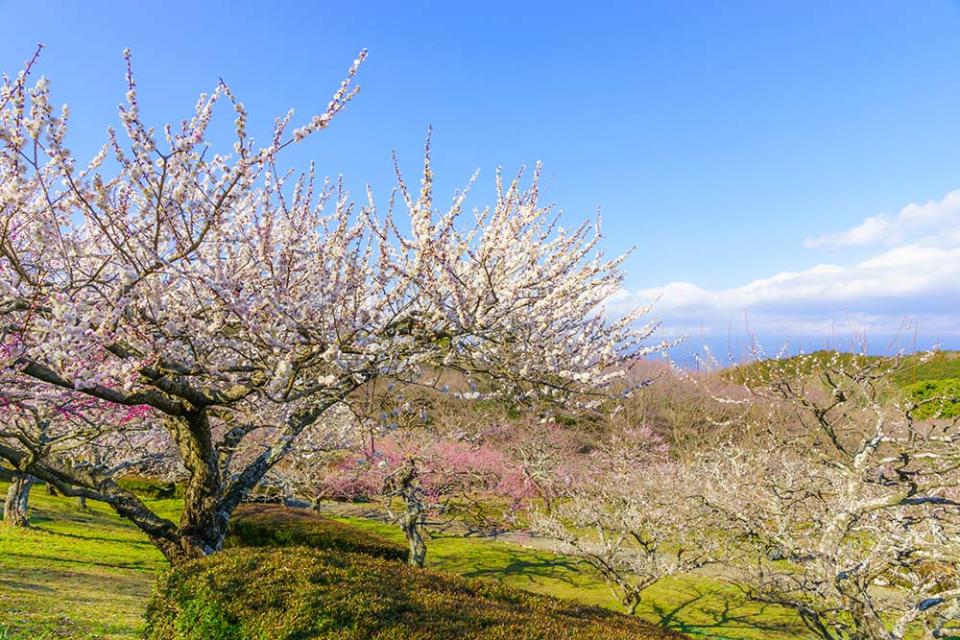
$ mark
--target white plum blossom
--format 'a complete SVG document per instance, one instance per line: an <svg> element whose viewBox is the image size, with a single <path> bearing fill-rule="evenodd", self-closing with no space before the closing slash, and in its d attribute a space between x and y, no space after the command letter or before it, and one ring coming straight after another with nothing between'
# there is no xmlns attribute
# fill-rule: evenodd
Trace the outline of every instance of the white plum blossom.
<svg viewBox="0 0 960 640"><path fill-rule="evenodd" d="M192 118L155 130L143 122L129 52L125 52L128 92L119 114L123 134L108 128L106 145L88 165L80 165L65 145L68 113L53 107L48 82L27 83L30 66L15 78L4 79L0 113L0 302L5 374L127 406L147 405L160 414L190 475L180 524L148 518L121 493L99 496L142 527L172 561L219 550L232 509L289 450L300 433L322 422L327 410L380 379L422 383L440 368L483 381L489 391L519 399L584 402L622 378L632 362L652 349L645 344L656 325L636 326L641 309L610 322L602 312L602 303L622 286L621 257L607 259L599 249L599 225L586 223L569 232L557 230L558 215L539 201L538 168L526 187L522 173L507 182L498 174L496 201L467 215L464 190L445 211L435 209L428 144L419 192L413 194L398 173L397 197L382 211L371 196L358 208L339 182L319 179L312 163L298 174L281 169L278 159L285 148L325 128L356 94L355 76L366 54L361 52L325 110L294 129L292 111L277 120L267 144L259 145L246 133L247 110L223 82L198 98ZM217 154L207 136L216 109L225 102L232 108L237 138L227 152ZM38 455L32 474L54 476L60 467ZM409 218L411 233L402 232L399 217Z"/></svg>

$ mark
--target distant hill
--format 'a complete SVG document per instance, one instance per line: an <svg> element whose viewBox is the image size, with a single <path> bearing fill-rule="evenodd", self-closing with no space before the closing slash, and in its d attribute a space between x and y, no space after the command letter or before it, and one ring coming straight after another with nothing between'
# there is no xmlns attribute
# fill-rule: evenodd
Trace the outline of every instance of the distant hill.
<svg viewBox="0 0 960 640"><path fill-rule="evenodd" d="M879 360L881 356L867 355L821 350L802 356L793 356L786 358L761 360L725 369L721 374L726 379L739 384L765 379L776 369L792 371L799 367L804 374L811 373L818 368L827 366L830 361L837 357L846 362L852 362L857 359L869 360ZM904 355L901 365L893 375L893 379L899 387L903 388L922 382L960 379L960 351L937 351L932 354L920 353ZM801 367L799 358L805 358Z"/></svg>
<svg viewBox="0 0 960 640"><path fill-rule="evenodd" d="M911 414L918 419L952 419L960 417L960 351L938 351L933 353L919 353L904 355L899 366L890 374L894 383L904 396L921 404ZM761 360L728 368L721 372L722 377L737 384L759 386L779 372L806 375L828 366L837 359L851 365L855 360L872 361L880 360L882 356L867 355L821 350L802 356L794 356L786 358Z"/></svg>
<svg viewBox="0 0 960 640"><path fill-rule="evenodd" d="M900 386L932 380L960 379L960 351L938 351L926 362L921 361L922 354L913 354L905 357L905 367L895 375L895 379Z"/></svg>

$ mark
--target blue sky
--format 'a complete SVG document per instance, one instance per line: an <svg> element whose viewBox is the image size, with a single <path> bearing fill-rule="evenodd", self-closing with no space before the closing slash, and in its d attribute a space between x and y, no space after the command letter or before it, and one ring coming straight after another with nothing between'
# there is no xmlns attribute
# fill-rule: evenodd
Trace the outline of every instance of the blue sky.
<svg viewBox="0 0 960 640"><path fill-rule="evenodd" d="M719 1L552 3L14 2L0 0L0 21L8 26L0 43L0 69L14 73L40 40L47 45L39 70L52 79L55 97L73 108L73 149L92 154L124 93L122 48L133 49L144 114L156 125L188 115L198 92L211 89L222 75L248 106L255 132L292 105L303 118L320 109L360 48L371 51L360 77L362 93L327 133L296 149L292 162L316 158L325 174L342 174L356 193L368 182L385 194L392 183L391 150L415 173L428 124L434 128L434 162L440 186L452 192L479 167L482 175L473 202L480 205L490 195L494 169L544 161L545 193L573 224L600 207L611 252L635 246L620 306L659 296L657 311L671 333L704 333L714 339L743 331L745 310L754 331L768 337L815 340L865 330L878 337L892 334L906 316L918 322L921 340L960 344L960 196L948 195L960 186L960 4L944 0L815 2Z"/></svg>

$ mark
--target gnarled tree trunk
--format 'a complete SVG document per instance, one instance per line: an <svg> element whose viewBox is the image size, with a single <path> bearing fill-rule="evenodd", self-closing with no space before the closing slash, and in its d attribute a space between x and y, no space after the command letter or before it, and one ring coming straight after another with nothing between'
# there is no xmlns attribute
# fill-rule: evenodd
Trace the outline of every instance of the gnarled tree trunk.
<svg viewBox="0 0 960 640"><path fill-rule="evenodd" d="M22 527L29 526L29 492L35 480L31 475L20 473L15 473L8 490L4 506L4 522L8 525Z"/></svg>
<svg viewBox="0 0 960 640"><path fill-rule="evenodd" d="M865 603L863 598L844 598L854 624L855 634L852 636L853 640L892 640L895 636L888 632L876 611Z"/></svg>
<svg viewBox="0 0 960 640"><path fill-rule="evenodd" d="M174 438L184 465L189 473L184 494L183 509L176 533L177 544L161 549L172 564L208 555L222 549L231 510L223 505L224 487L219 468L219 458L206 412L200 411L182 417L168 418L166 426Z"/></svg>
<svg viewBox="0 0 960 640"><path fill-rule="evenodd" d="M409 546L408 561L409 565L422 568L424 566L427 548L421 531L424 525L425 509L423 502L415 463L412 461L403 468L395 478L395 495L399 495L404 500L405 510L400 519L400 524Z"/></svg>
<svg viewBox="0 0 960 640"><path fill-rule="evenodd" d="M421 524L422 516L419 510L408 511L404 516L402 522L402 527L409 546L408 561L409 565L421 568L424 566L427 549L425 542L421 533Z"/></svg>

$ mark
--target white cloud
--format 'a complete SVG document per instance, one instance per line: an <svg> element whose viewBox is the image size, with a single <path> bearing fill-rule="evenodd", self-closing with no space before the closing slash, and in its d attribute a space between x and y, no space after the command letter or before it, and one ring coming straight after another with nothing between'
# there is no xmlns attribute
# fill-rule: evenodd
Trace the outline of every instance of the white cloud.
<svg viewBox="0 0 960 640"><path fill-rule="evenodd" d="M656 299L655 314L663 320L667 333L725 333L731 325L744 328L746 313L753 333L781 336L829 335L837 331L862 331L890 335L902 329L905 316L917 322L926 336L960 336L960 189L935 202L908 205L893 217L873 216L850 230L806 242L808 246L835 246L878 243L878 252L852 265L820 264L798 271L780 273L726 289L708 290L688 282L676 282L653 288L620 293L613 302L615 308L623 309Z"/></svg>
<svg viewBox="0 0 960 640"><path fill-rule="evenodd" d="M825 234L805 240L804 245L809 248L838 247L873 244L881 242L890 243L906 242L930 234L942 235L945 231L956 238L960 232L960 189L949 193L938 201L932 201L922 204L910 204L901 209L899 213L893 216L882 214L866 218L862 223L844 231Z"/></svg>

